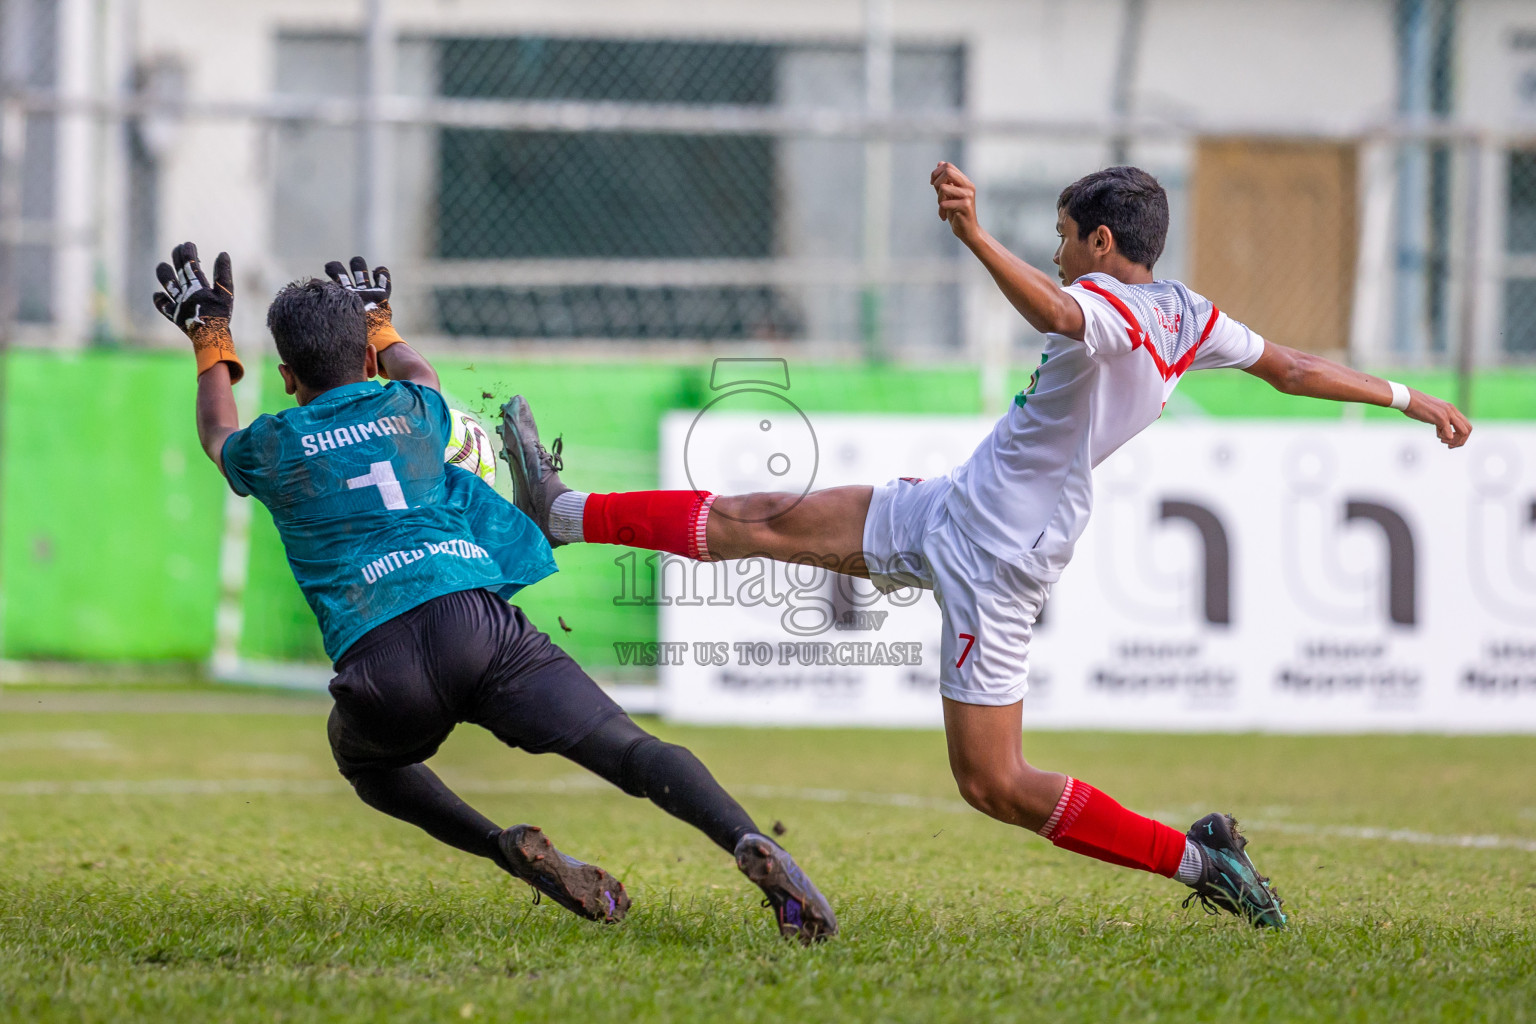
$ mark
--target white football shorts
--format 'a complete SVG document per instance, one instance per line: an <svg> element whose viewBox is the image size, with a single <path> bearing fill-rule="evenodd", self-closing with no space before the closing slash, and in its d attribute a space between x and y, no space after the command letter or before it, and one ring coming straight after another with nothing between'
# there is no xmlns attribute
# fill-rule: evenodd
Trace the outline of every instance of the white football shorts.
<svg viewBox="0 0 1536 1024"><path fill-rule="evenodd" d="M872 583L884 593L910 586L933 590L942 613L940 691L945 697L961 703L998 706L1020 701L1027 690L1028 651L1034 625L1050 587L977 546L950 518L945 502L952 483L947 476L918 481L906 477L875 487L865 525L863 544Z"/></svg>

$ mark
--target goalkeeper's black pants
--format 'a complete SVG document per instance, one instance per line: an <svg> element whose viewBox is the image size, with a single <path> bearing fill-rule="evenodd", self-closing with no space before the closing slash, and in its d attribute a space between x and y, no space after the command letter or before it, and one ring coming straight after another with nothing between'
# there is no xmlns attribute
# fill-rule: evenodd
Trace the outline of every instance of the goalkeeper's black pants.
<svg viewBox="0 0 1536 1024"><path fill-rule="evenodd" d="M536 753L559 753L636 797L648 797L662 810L696 827L729 852L744 834L759 831L749 816L688 749L659 740L635 724L577 664L527 621L521 610L481 589L440 596L371 630L344 653L329 689L336 701L327 730L338 766L362 800L376 809L417 826L444 843L502 863L496 837L502 829L453 793L425 764L460 721L482 725L506 743Z"/></svg>

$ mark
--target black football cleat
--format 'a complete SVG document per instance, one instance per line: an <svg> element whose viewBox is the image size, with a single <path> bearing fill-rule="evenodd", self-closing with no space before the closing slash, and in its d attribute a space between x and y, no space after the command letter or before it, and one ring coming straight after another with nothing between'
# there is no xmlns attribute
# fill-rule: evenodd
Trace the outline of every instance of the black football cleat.
<svg viewBox="0 0 1536 1024"><path fill-rule="evenodd" d="M835 915L829 903L799 867L789 853L765 836L749 832L738 842L734 854L738 868L765 893L764 905L773 910L781 934L807 945L837 935L838 927Z"/></svg>
<svg viewBox="0 0 1536 1024"><path fill-rule="evenodd" d="M632 904L619 880L599 867L579 861L558 851L539 827L523 824L504 830L498 837L499 847L510 873L572 912L590 920L612 923L623 919Z"/></svg>
<svg viewBox="0 0 1536 1024"><path fill-rule="evenodd" d="M1195 891L1182 902L1185 907L1197 899L1208 913L1215 914L1222 910L1244 918L1257 927L1285 928L1287 919L1281 908L1282 902L1268 878L1259 874L1245 851L1247 840L1239 831L1236 820L1228 814L1212 813L1197 821L1187 833L1187 839L1198 846L1203 854L1204 864L1200 879L1190 886Z"/></svg>
<svg viewBox="0 0 1536 1024"><path fill-rule="evenodd" d="M550 508L555 498L571 489L560 480L559 473L563 468L563 440L557 436L551 449L546 449L540 441L536 424L526 399L517 394L502 406L502 419L498 431L503 444L502 457L510 466L514 504L538 525L553 548L566 543L552 535L549 529Z"/></svg>

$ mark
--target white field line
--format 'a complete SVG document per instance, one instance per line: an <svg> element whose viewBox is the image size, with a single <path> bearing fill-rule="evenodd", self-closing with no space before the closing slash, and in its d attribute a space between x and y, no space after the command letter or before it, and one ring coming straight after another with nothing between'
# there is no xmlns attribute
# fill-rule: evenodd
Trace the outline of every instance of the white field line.
<svg viewBox="0 0 1536 1024"><path fill-rule="evenodd" d="M276 794L285 795L327 795L345 792L348 787L341 781L317 780L248 779L164 779L144 780L98 779L94 780L38 780L0 783L0 796L81 796L98 795L131 796Z"/></svg>
<svg viewBox="0 0 1536 1024"><path fill-rule="evenodd" d="M920 796L911 794L815 788L785 787L758 785L728 786L730 792L753 797L769 799L778 798L823 803L908 808L966 813L974 813L968 805L957 799Z"/></svg>
<svg viewBox="0 0 1536 1024"><path fill-rule="evenodd" d="M0 733L0 752L15 751L37 751L48 750L82 752L115 750L115 746L105 733L97 731L34 731L17 733Z"/></svg>
<svg viewBox="0 0 1536 1024"><path fill-rule="evenodd" d="M252 794L269 795L326 796L348 793L351 789L343 780L252 779L40 780L0 783L0 797L65 796L207 796ZM1415 830L1356 826L1334 826L1282 821L1246 820L1245 829L1289 834L1466 849L1509 849L1536 854L1536 840L1487 834L1456 835L1428 833ZM747 797L965 813L975 813L960 800L899 793L753 785L728 787L733 792ZM594 776L579 775L545 780L451 780L452 788L467 795L523 794L569 794L611 792L614 787ZM1152 812L1153 818L1178 820L1179 814Z"/></svg>
<svg viewBox="0 0 1536 1024"><path fill-rule="evenodd" d="M1512 849L1536 853L1536 840L1523 839L1489 834L1452 835L1428 833L1413 830L1350 826L1320 826L1301 823L1258 821L1244 823L1244 828L1293 834L1382 841L1431 846L1488 849Z"/></svg>

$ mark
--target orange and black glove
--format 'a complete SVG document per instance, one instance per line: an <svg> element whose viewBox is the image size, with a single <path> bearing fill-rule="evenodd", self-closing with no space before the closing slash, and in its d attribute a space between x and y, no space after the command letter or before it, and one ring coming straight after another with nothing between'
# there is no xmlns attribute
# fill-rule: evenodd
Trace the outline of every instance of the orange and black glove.
<svg viewBox="0 0 1536 1024"><path fill-rule="evenodd" d="M230 328L233 300L231 260L227 252L219 252L214 263L214 276L212 286L201 269L195 244L186 241L172 250L172 264L160 263L155 270L163 290L153 294L153 302L158 311L185 333L192 342L199 376L220 362L227 362L231 383L238 382L243 376L243 367L234 349Z"/></svg>
<svg viewBox="0 0 1536 1024"><path fill-rule="evenodd" d="M350 269L335 260L325 264L325 272L335 282L357 294L363 300L367 329L367 339L379 355L390 346L403 340L392 324L392 313L389 301L391 290L390 272L383 266L375 267L370 276L366 259L355 255L350 261ZM381 364L379 370L381 376L387 377Z"/></svg>

